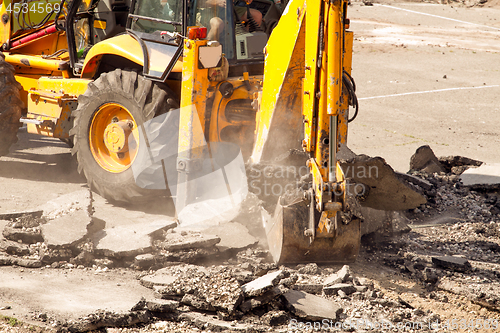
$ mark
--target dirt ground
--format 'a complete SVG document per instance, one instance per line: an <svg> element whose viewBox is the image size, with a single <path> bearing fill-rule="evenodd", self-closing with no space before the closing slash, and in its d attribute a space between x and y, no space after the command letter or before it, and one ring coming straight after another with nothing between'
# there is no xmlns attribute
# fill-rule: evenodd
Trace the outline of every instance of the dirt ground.
<svg viewBox="0 0 500 333"><path fill-rule="evenodd" d="M357 84L357 92L360 103L360 113L349 129L349 146L354 152L383 157L395 169L406 173L411 156L420 145L429 144L437 156L460 155L486 162L499 162L500 133L497 125L500 121L500 63L498 59L500 48L500 0L488 1L480 6L446 1L442 3L385 1L353 1L350 7L351 28L355 36L353 66L352 74ZM86 187L85 179L76 172L76 164L65 144L57 140L31 135L20 129L19 140L8 156L0 158L0 213L30 210L54 198ZM446 233L450 228L446 225L414 230L412 236L399 236L374 248L364 244L358 261L350 266L355 275L373 280L379 290L394 301L400 298L416 308L438 314L441 320L464 319L500 319L499 311L479 305L467 297L444 291L434 291L437 296L431 299L429 286L411 274L387 264L386 254L391 254L401 238L419 235L423 237L433 230ZM28 320L13 309L0 311L0 332L24 332L50 331L50 327L40 328L36 319ZM53 270L50 279L54 279L53 289L44 292L55 295L59 287L57 281L67 281L78 276L91 279L95 272ZM132 328L122 328L120 332L135 332L172 331L194 332L200 330L189 325L171 327L150 325ZM104 277L112 284L118 284L125 274L133 280L133 272L115 272ZM19 275L19 279L30 272L18 268L2 268L2 277ZM500 260L496 257L490 263L492 272L500 271ZM490 329L470 329L463 331L490 332ZM484 269L479 263L473 262L473 267ZM336 271L340 266L327 266L322 269L331 268ZM498 215L491 217L492 222L498 222ZM23 296L27 303L30 297L28 293ZM118 332L109 328L107 332Z"/></svg>

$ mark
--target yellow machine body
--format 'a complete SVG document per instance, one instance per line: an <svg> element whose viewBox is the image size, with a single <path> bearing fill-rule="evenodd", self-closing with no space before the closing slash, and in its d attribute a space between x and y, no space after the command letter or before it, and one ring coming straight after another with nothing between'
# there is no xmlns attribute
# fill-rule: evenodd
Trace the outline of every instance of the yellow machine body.
<svg viewBox="0 0 500 333"><path fill-rule="evenodd" d="M175 59L169 71L172 77L157 79L155 84L167 87L178 95L181 112L179 122L178 159L189 164L187 170L203 155L204 143L231 142L239 146L244 158L254 164L267 163L279 154L297 146L303 149L308 156L307 166L312 178L312 187L298 201L278 203L274 221L266 226L272 255L277 262L327 261L343 262L355 260L359 249L359 218L345 219L339 216L353 207L347 193L346 181L335 157L339 144L347 141L347 117L349 106L342 75L351 71L353 33L346 31L347 1L290 0L264 49L265 61L263 75L251 75L245 64L229 76L227 60L221 53L219 63L204 67L201 52L207 48L218 49L218 43L194 36L181 36L175 31L162 31L159 35L182 39L183 54L177 58L172 54L164 56L166 62ZM94 83L101 77L108 78L105 66L124 64L135 71L126 75L124 66L111 80L143 76L147 82L152 75L141 74L141 69L162 73L166 66L160 62L149 62L152 58L160 56L132 34L118 34L85 48L77 48L78 56L76 63L68 50L71 46L64 30L58 29L30 40L34 32L17 21L15 13L7 12L7 6L19 6L20 1L1 0L0 16L7 15L9 19L0 23L1 44L13 47L3 47L6 61L15 67L17 80L23 87L21 96L26 108L22 121L27 124L29 132L70 141L75 132L89 134L90 155L102 169L97 173L113 176L128 172L139 148L127 146L130 139L138 140L141 124L119 100L103 101L88 122L89 129L83 132L74 127L74 113L85 100L87 92L98 89ZM175 194L181 206L197 195L196 189L181 181ZM95 18L91 27L105 31L111 22ZM45 15L30 16L29 26L46 19ZM180 172L179 177L189 180L190 172ZM82 5L87 9L98 2L86 1ZM56 4L61 2L50 0L31 3ZM56 23L51 15L44 28ZM79 156L79 172L86 166ZM72 10L68 4L61 16ZM85 13L77 19L85 24ZM136 96L143 105L146 97ZM133 22L141 17L130 14Z"/></svg>

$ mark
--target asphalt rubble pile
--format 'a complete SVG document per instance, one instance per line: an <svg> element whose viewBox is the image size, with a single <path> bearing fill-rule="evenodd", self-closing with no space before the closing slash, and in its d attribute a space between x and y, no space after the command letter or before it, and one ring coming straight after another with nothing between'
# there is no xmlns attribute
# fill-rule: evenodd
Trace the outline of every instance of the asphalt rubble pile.
<svg viewBox="0 0 500 333"><path fill-rule="evenodd" d="M143 214L138 216L146 222L120 226L121 216L131 215L130 211L112 206L111 214L119 217L110 218L110 213L102 212L102 207L93 205L92 191L82 190L61 197L31 211L5 214L0 215L0 265L15 265L30 268L96 269L102 271L113 268L130 268L136 270L157 269L174 262L194 263L223 260L234 256L237 252L255 246L259 240L250 234L247 227L237 222L230 222L201 231L179 228L173 218L156 220L159 215ZM246 216L249 214L244 206L241 213Z"/></svg>
<svg viewBox="0 0 500 333"><path fill-rule="evenodd" d="M156 299L143 299L134 306L128 314L123 314L119 317L110 313L102 312L93 314L75 322L65 323L58 329L62 332L76 332L92 330L108 326L154 322L143 327L151 330L168 327L173 328L173 323L183 323L202 331L211 332L233 331L237 332L298 331L313 329L352 331L356 329L379 329L393 327L404 321L421 322L422 331L430 331L429 326L440 318L432 312L414 308L406 302L392 300L374 286L373 280L353 276L346 264L337 273L331 268L322 268L313 263L291 267L276 267L272 264L250 264L248 258L259 258L259 254L255 255L251 249L238 257L239 264L213 265L208 267L188 264L179 264L162 268L150 274L145 274L140 277L140 282L144 286L155 290Z"/></svg>
<svg viewBox="0 0 500 333"><path fill-rule="evenodd" d="M52 319L59 332L82 332L107 328L109 332L115 332L110 327L140 327L142 332L186 330L259 332L270 331L300 331L306 329L341 331L385 330L409 323L420 323L419 332L432 331L432 324L440 321L439 315L399 299L389 297L377 286L379 282L353 274L348 266L319 266L313 263L278 267L272 263L269 253L259 244L260 210L255 196L245 204L240 217L252 221L245 225L235 222L201 232L179 228L173 221L158 221L144 231L145 241L133 249L120 249L106 245L105 238L115 235L123 238L124 230L107 225L111 219L94 205L91 191L82 191L48 203L30 212L6 214L1 215L0 265L15 265L29 268L93 270L97 273L119 268L136 270L141 284L155 291L155 298L143 299L126 313L100 311L74 321L62 322ZM410 172L399 175L424 196L427 202L417 208L402 212L390 212L385 215L390 223L382 223L380 229L363 231L361 259L374 266L384 265L416 281L427 289L420 297L446 303L451 293L491 311L500 311L500 201L497 184L472 183L465 181L464 172L483 166L482 162L458 156L437 158L427 145L417 150L410 163ZM38 319L48 321L43 315Z"/></svg>
<svg viewBox="0 0 500 333"><path fill-rule="evenodd" d="M408 175L417 180L413 183L426 197L427 203L419 207L405 212L409 228L408 232L391 238L365 236L364 249L373 256L372 261L379 261L424 284L428 292L426 296L447 304L448 298L443 291L458 295L464 299L492 311L500 312L500 195L499 191L500 177L489 176L478 168L488 167L482 162L459 156L453 156L437 158L429 146L423 146L418 149L411 160Z"/></svg>

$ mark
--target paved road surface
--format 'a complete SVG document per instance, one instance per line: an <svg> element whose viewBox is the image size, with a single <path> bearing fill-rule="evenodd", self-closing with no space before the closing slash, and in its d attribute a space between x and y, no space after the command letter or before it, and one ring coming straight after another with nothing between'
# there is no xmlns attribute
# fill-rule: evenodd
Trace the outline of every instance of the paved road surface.
<svg viewBox="0 0 500 333"><path fill-rule="evenodd" d="M500 118L500 10L495 8L457 8L447 5L412 3L366 6L356 2L350 9L351 27L355 35L353 74L358 88L357 93L360 100L360 113L357 119L351 123L348 141L354 152L383 156L396 170L407 172L410 157L419 146L429 144L438 156L449 155L461 155L489 162L499 162L500 131L498 127Z"/></svg>

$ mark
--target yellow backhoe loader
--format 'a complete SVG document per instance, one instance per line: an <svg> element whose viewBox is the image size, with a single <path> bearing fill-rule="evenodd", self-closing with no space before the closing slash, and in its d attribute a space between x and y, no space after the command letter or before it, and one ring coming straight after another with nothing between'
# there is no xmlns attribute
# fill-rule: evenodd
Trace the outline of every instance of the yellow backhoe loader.
<svg viewBox="0 0 500 333"><path fill-rule="evenodd" d="M212 209L218 199L230 206L241 201L248 189L244 171L273 164L277 157L292 151L299 152L300 162L293 165L303 171L300 186L274 193L278 199L273 218L264 219L270 250L276 262L347 262L355 259L359 251L361 218L355 190L351 191L336 157L340 144L346 144L349 105L357 106L353 80L350 76L353 34L348 31L347 0L292 0L279 6L269 0L238 1L220 0L0 0L0 44L3 52L0 59L0 154L6 154L16 135L20 123L26 124L28 132L58 138L69 144L90 187L110 201L125 202L167 193L176 200L176 211L194 213L184 208L208 198Z"/></svg>

